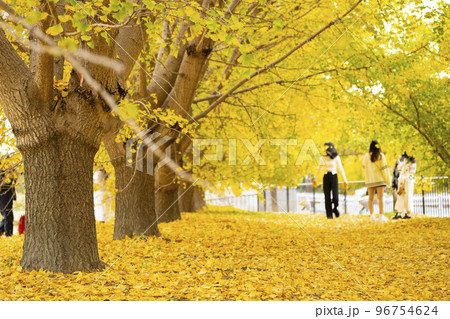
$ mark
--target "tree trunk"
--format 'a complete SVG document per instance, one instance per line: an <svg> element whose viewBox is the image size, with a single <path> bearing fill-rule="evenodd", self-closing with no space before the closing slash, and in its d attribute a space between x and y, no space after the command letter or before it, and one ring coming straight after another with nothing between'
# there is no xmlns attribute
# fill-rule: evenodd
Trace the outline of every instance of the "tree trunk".
<svg viewBox="0 0 450 319"><path fill-rule="evenodd" d="M71 74L66 94L56 92L53 87L53 79L61 76L61 67L53 69L53 59L46 52L30 63L36 66L36 72L32 72L10 44L4 32L0 29L0 103L3 107L15 135L18 148L23 155L25 172L26 206L26 230L21 265L26 270L38 270L42 268L48 271L67 273L78 271L88 272L103 269L105 264L98 257L94 211L93 184L93 162L106 126L110 108L102 99L87 86L83 86L83 81L75 67ZM119 79L112 69L89 62L86 66L95 80L114 96L116 102L123 97L124 91ZM116 58L115 46L107 44L100 36L94 36L95 46L94 53L105 54L112 59ZM136 45L130 54L137 59L141 45ZM111 30L109 36L114 37L118 30ZM130 59L125 64L134 63L134 59Z"/></svg>
<svg viewBox="0 0 450 319"><path fill-rule="evenodd" d="M156 187L155 198L156 196L155 206L159 223L166 222L171 222L176 220L181 219L181 216L178 203L178 185L175 183L174 176L175 173L165 166L156 169Z"/></svg>
<svg viewBox="0 0 450 319"><path fill-rule="evenodd" d="M277 188L275 188L270 191L271 198L272 212L279 212L280 209L279 208L277 192Z"/></svg>
<svg viewBox="0 0 450 319"><path fill-rule="evenodd" d="M169 96L162 105L163 109L170 109L180 116L186 116L192 113L192 103L195 93L197 87L206 70L208 59L213 47L213 41L205 37L198 37L191 42L184 54L182 62L175 82ZM181 218L178 202L178 186L175 179L175 174L164 165L156 170L156 210L160 222L170 222ZM160 127L158 132L165 136L173 136L177 134L169 128L164 127ZM174 148L173 154L177 154L177 147ZM179 158L174 160L179 162Z"/></svg>
<svg viewBox="0 0 450 319"><path fill-rule="evenodd" d="M29 271L42 269L54 272L71 273L75 271L89 272L104 269L104 263L100 261L98 253L94 215L93 190L93 162L97 149L84 143L81 139L73 138L66 134L56 134L49 138L47 142L36 147L22 150L24 160L26 197L26 229L21 264L22 268Z"/></svg>
<svg viewBox="0 0 450 319"><path fill-rule="evenodd" d="M177 201L178 199L178 194L176 184L174 188L161 190L156 191L156 200L155 205L158 216L158 223L165 223L170 222L181 219L181 215Z"/></svg>
<svg viewBox="0 0 450 319"><path fill-rule="evenodd" d="M110 122L111 126L110 130L103 136L103 140L108 153L115 170L115 184L118 192L115 199L115 222L113 239L124 239L127 235L128 237L139 236L161 236L157 224L155 206L155 177L147 172L147 161L146 155L141 160L142 172L134 168L137 163L134 155L132 168L127 166L126 150L124 144L115 141L117 133L123 124L116 118L115 122ZM146 154L145 150L141 151Z"/></svg>
<svg viewBox="0 0 450 319"><path fill-rule="evenodd" d="M119 165L115 166L116 187L119 191L116 195L116 206L114 232L113 239L122 239L126 237L141 236L161 236L157 224L155 208L155 180L153 176L126 166L124 161L123 165Z"/></svg>
<svg viewBox="0 0 450 319"><path fill-rule="evenodd" d="M193 184L189 184L184 187L183 185L179 185L178 189L179 205L179 210L182 212L194 212L205 207L206 207L206 203L204 199L204 194L203 190L199 187L195 186L189 187Z"/></svg>

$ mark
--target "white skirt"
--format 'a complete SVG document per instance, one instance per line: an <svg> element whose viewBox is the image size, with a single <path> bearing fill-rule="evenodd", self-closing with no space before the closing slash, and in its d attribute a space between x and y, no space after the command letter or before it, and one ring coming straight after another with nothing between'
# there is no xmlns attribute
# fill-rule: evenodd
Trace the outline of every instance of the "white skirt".
<svg viewBox="0 0 450 319"><path fill-rule="evenodd" d="M108 206L108 202L105 198L104 200L105 191L103 190L99 190L94 193L94 205L95 219L98 221L104 222L109 220L110 216L110 211Z"/></svg>
<svg viewBox="0 0 450 319"><path fill-rule="evenodd" d="M414 207L414 203L413 199L415 179L414 175L408 174L406 175L401 175L399 179L399 189L404 187L404 192L400 195L398 195L396 204L394 209L398 212L401 213L405 211L413 213Z"/></svg>

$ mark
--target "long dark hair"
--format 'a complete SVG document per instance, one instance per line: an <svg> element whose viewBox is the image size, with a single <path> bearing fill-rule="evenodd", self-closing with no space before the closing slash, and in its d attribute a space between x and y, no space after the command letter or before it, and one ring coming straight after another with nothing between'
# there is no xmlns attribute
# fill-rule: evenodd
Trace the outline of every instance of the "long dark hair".
<svg viewBox="0 0 450 319"><path fill-rule="evenodd" d="M334 146L331 142L327 142L327 143L323 144L329 147L326 150L326 154L332 159L336 158L338 155L337 151Z"/></svg>
<svg viewBox="0 0 450 319"><path fill-rule="evenodd" d="M401 155L401 159L402 161L409 158L409 156L408 156L406 151L405 150L404 154Z"/></svg>
<svg viewBox="0 0 450 319"><path fill-rule="evenodd" d="M374 162L380 159L381 159L381 149L380 145L376 139L374 140L372 140L372 141L369 148L369 152L371 157L371 161Z"/></svg>

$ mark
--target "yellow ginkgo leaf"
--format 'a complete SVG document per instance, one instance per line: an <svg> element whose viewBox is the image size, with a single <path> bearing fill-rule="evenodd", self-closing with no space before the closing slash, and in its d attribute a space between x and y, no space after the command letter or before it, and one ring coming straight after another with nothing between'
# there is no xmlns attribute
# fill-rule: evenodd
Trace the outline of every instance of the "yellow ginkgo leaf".
<svg viewBox="0 0 450 319"><path fill-rule="evenodd" d="M448 299L446 287L448 281L446 276L448 255L447 234L450 229L450 221L444 218L416 217L407 221L402 220L384 223L369 223L369 215L343 215L337 220L329 221L324 215L246 212L229 206L209 206L209 209L192 214L182 214L182 220L158 225L163 236L135 239L113 240L114 221L96 224L100 258L112 267L101 276L97 273L76 272L69 274L21 270L20 265L24 236L15 235L2 241L2 253L0 257L0 278L8 278L8 283L0 293L1 300L144 300L404 300L435 300ZM372 243L380 239L380 229L389 234L375 251ZM365 283L368 293L353 282L349 276ZM428 249L417 249L418 242ZM341 264L349 275L342 275ZM402 272L394 271L400 267Z"/></svg>
<svg viewBox="0 0 450 319"><path fill-rule="evenodd" d="M61 23L58 24L48 28L46 31L46 33L50 35L55 36L63 32L63 28L61 24Z"/></svg>

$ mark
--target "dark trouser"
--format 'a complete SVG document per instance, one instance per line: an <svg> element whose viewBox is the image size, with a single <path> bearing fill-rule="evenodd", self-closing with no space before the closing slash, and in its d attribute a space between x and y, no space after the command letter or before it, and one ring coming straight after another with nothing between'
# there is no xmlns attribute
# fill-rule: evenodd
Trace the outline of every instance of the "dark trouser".
<svg viewBox="0 0 450 319"><path fill-rule="evenodd" d="M333 174L329 172L324 175L323 180L323 187L325 198L325 205L327 218L332 219L333 217L333 210L336 210L338 206L339 197L338 190L338 179L337 174ZM331 192L332 190L333 196L334 209L332 209Z"/></svg>
<svg viewBox="0 0 450 319"><path fill-rule="evenodd" d="M4 234L5 232L5 236L12 236L13 234L13 224L14 220L13 213L12 209L5 209L1 211L1 213L4 218L1 222L0 225L0 236Z"/></svg>

